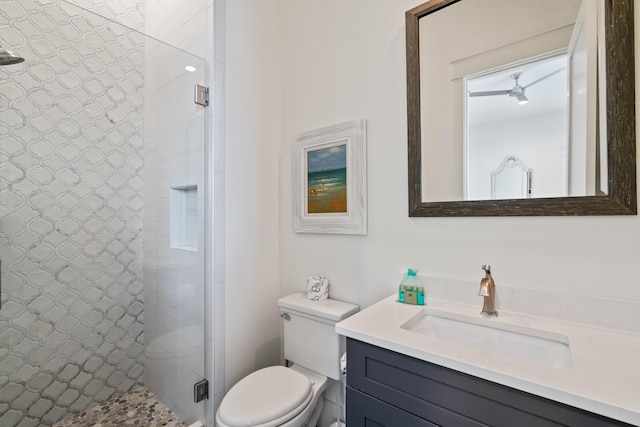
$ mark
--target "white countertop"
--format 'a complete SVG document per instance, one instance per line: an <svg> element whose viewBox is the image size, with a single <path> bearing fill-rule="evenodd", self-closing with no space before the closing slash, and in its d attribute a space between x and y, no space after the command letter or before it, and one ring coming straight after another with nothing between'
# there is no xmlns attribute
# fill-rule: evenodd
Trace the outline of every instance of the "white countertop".
<svg viewBox="0 0 640 427"><path fill-rule="evenodd" d="M559 368L546 366L480 349L462 343L427 336L401 327L406 322L425 311L426 307L397 303L395 294L381 301L338 323L335 328L339 334L400 353L576 407L635 425L640 425L640 334L533 316L501 311L498 317L489 320L493 322L539 329L563 335L568 338L573 367ZM428 309L442 311L459 315L480 317L481 303L476 306L465 305L442 300L432 299L426 302Z"/></svg>

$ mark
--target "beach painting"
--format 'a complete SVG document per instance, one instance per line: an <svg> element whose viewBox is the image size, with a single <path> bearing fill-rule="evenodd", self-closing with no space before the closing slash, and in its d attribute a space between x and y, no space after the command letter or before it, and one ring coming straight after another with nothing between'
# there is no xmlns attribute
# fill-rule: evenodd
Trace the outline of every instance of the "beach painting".
<svg viewBox="0 0 640 427"><path fill-rule="evenodd" d="M292 228L295 233L350 234L367 235L366 124L365 118L321 128L296 135L292 150Z"/></svg>
<svg viewBox="0 0 640 427"><path fill-rule="evenodd" d="M331 146L309 147L306 154L307 170L307 214L332 214L347 213L347 142L332 143Z"/></svg>

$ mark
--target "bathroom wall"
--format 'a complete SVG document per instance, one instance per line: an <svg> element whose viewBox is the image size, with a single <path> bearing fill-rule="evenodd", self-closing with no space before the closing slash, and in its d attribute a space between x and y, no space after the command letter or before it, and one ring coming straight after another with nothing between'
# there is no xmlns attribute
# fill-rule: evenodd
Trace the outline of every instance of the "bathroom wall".
<svg viewBox="0 0 640 427"><path fill-rule="evenodd" d="M280 0L233 0L226 2L225 109L225 265L225 323L226 327L225 356L226 389L254 370L280 362L280 319L278 315L277 300L282 292L279 274L279 196L280 142L283 137L281 125L282 121L283 72L281 59L280 26Z"/></svg>
<svg viewBox="0 0 640 427"><path fill-rule="evenodd" d="M144 78L141 71L145 39L117 25L80 11L67 3L5 2L0 12L2 42L26 58L26 62L0 69L0 166L0 258L2 262L2 307L0 311L0 426L47 426L70 412L77 412L143 382L142 315L142 199L143 99Z"/></svg>
<svg viewBox="0 0 640 427"><path fill-rule="evenodd" d="M409 218L407 214L407 169L404 44L404 12L421 1L380 1L373 4L365 0L296 2L283 0L283 78L284 82L280 188L280 271L283 294L303 288L308 274L325 274L331 279L333 296L366 306L393 292L397 284L396 274L410 266L419 269L421 274L475 281L479 280L481 263L491 264L498 285L607 298L640 301L640 265L636 261L640 255L640 221L639 217L445 218ZM368 119L368 159L369 233L365 237L298 234L291 232L291 177L290 156L291 136L300 132L360 117Z"/></svg>
<svg viewBox="0 0 640 427"><path fill-rule="evenodd" d="M407 204L407 141L404 12L423 1L313 0L305 2L282 0L282 138L271 143L279 144L280 160L279 250L281 294L305 290L305 278L312 274L324 274L331 280L331 296L358 304L363 308L393 293L398 285L398 273L409 267L417 268L422 274L477 283L481 276L481 264L491 264L498 288L505 286L573 295L640 302L640 217L444 218L409 218ZM352 236L298 234L291 231L291 154L292 136L298 133L357 118L366 118L368 123L368 236ZM323 427L330 421L334 410L330 409L322 417ZM477 289L470 285L469 294L475 294ZM263 99L264 106L273 104L267 99Z"/></svg>
<svg viewBox="0 0 640 427"><path fill-rule="evenodd" d="M267 1L235 0L227 6L226 165L226 217L227 387L268 360L276 361L271 342L279 336L276 306L278 296L305 290L308 275L323 274L330 278L332 297L359 304L363 308L395 292L399 273L411 266L422 274L474 282L481 278L481 264L491 264L498 287L503 286L640 302L640 221L638 217L409 218L407 211L407 143L404 11L423 3L419 0L279 0ZM291 203L291 148L295 134L358 118L368 119L368 205L369 233L365 236L299 234L292 232Z"/></svg>

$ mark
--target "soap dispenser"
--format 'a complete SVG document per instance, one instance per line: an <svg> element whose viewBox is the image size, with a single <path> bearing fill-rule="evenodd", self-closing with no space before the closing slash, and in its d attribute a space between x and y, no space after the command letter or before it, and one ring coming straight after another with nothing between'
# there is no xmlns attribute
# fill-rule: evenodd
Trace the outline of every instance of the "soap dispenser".
<svg viewBox="0 0 640 427"><path fill-rule="evenodd" d="M399 287L398 302L417 305L425 305L424 287L417 275L417 270L412 269L408 269L407 273L404 277Z"/></svg>

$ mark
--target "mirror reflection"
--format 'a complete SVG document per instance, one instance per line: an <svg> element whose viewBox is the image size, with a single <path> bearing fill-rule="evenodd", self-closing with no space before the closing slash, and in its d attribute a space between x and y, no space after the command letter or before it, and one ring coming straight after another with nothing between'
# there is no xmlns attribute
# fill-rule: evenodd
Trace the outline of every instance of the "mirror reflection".
<svg viewBox="0 0 640 427"><path fill-rule="evenodd" d="M605 83L603 0L494 0L468 1L454 3L419 19L421 121L422 125L422 200L426 202L517 199L607 195L606 111L597 101L606 97Z"/></svg>

